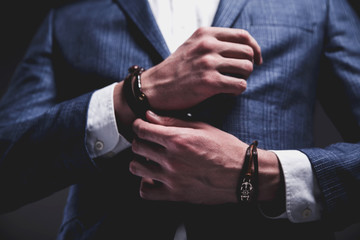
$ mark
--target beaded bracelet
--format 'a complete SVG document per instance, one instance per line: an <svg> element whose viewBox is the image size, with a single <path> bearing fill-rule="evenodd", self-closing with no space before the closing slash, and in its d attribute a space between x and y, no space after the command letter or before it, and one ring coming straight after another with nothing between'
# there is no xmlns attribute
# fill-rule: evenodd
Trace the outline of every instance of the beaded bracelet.
<svg viewBox="0 0 360 240"><path fill-rule="evenodd" d="M258 142L254 140L249 146L246 151L244 162L238 182L237 191L236 195L239 202L251 202L256 200L258 192L258 159L257 148ZM254 164L254 171L251 169Z"/></svg>

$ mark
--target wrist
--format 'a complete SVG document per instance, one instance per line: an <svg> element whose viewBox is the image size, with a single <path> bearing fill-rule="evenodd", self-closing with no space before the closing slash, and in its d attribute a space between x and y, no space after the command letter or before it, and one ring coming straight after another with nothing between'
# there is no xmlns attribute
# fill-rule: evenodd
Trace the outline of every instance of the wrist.
<svg viewBox="0 0 360 240"><path fill-rule="evenodd" d="M123 89L124 81L120 81L115 87L113 96L114 100L114 106L116 119L118 127L120 133L125 134L129 131L128 130L133 122L136 118L135 114L133 112L130 108L126 101L125 97L123 93Z"/></svg>
<svg viewBox="0 0 360 240"><path fill-rule="evenodd" d="M285 199L284 180L280 164L276 154L270 151L260 150L259 148L259 187L258 185L259 190L258 201L261 202L284 202Z"/></svg>

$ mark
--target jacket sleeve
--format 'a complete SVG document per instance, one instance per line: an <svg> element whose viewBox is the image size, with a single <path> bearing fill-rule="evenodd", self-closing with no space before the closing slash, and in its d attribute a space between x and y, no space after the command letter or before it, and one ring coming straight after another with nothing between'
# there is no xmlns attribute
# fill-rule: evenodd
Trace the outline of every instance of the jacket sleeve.
<svg viewBox="0 0 360 240"><path fill-rule="evenodd" d="M311 162L325 201L324 220L332 225L335 229L339 230L360 220L360 215L360 128L360 22L358 16L345 0L328 0L328 17L326 33L326 41L324 45L324 54L321 78L318 88L320 101L344 139L344 142L336 143L324 148L300 149L307 155Z"/></svg>
<svg viewBox="0 0 360 240"><path fill-rule="evenodd" d="M54 72L52 67L53 61L52 23L53 13L51 11L34 37L23 60L16 69L7 91L1 100L0 107L0 212L5 212L13 210L23 205L40 199L96 173L96 168L89 157L84 142L86 131L87 111L91 93L87 93L78 97L64 101L60 101L57 95L57 89Z"/></svg>

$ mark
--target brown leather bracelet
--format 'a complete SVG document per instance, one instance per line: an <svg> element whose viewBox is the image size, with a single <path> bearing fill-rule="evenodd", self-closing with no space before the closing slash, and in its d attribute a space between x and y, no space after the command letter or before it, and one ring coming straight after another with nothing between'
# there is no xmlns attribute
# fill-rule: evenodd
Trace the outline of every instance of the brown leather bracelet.
<svg viewBox="0 0 360 240"><path fill-rule="evenodd" d="M128 69L129 73L125 79L124 78L123 93L128 104L130 108L136 116L142 118L142 119L146 119L146 111L150 109L150 105L146 96L142 91L141 88L141 75L145 70L145 69L136 65L133 66Z"/></svg>
<svg viewBox="0 0 360 240"><path fill-rule="evenodd" d="M257 148L258 142L254 140L249 146L246 151L243 167L240 174L236 191L237 198L239 202L251 202L257 199L258 189L258 159ZM254 171L251 169L254 164Z"/></svg>

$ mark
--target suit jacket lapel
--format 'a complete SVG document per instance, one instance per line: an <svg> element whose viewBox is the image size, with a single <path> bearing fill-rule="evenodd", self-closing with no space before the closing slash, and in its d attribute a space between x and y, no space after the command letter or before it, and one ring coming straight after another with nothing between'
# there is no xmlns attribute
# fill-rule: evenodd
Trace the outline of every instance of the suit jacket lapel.
<svg viewBox="0 0 360 240"><path fill-rule="evenodd" d="M241 13L243 9L250 0L220 0L219 6L215 16L214 19L212 26L219 27L231 27L235 21Z"/></svg>
<svg viewBox="0 0 360 240"><path fill-rule="evenodd" d="M153 15L147 0L116 0L119 4L122 9L127 13L130 18L135 24L164 60L166 58L170 55L170 52ZM220 0L219 6L214 19L212 26L221 27L231 27L236 19L241 14L242 10L250 0Z"/></svg>
<svg viewBox="0 0 360 240"><path fill-rule="evenodd" d="M117 0L120 6L128 15L135 24L160 55L164 59L168 57L170 53L165 41L157 24L147 0Z"/></svg>

